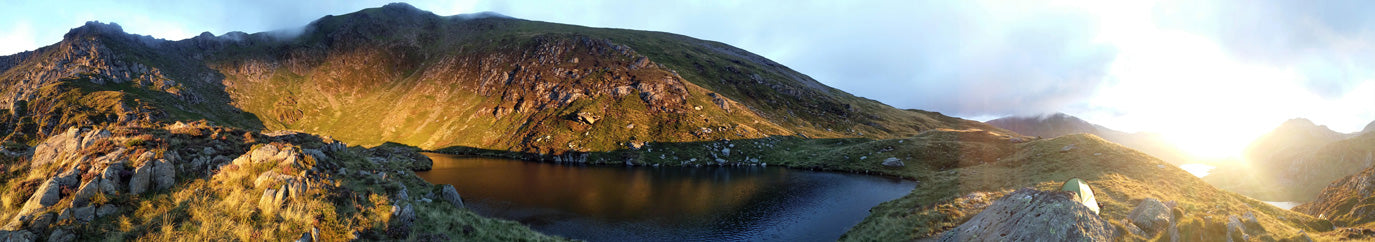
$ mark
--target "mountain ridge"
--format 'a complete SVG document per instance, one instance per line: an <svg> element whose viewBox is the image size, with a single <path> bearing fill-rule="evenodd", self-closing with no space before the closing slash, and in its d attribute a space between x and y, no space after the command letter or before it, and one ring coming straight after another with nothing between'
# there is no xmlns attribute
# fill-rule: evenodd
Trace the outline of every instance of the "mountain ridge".
<svg viewBox="0 0 1375 242"><path fill-rule="evenodd" d="M1107 140L1136 149L1176 165L1194 162L1194 159L1176 146L1165 140L1158 134L1146 132L1129 133L1115 130L1096 124L1091 123L1074 116L1062 113L1034 116L1011 116L986 121L990 125L1028 136L1050 138L1081 133L1093 134Z"/></svg>
<svg viewBox="0 0 1375 242"><path fill-rule="evenodd" d="M299 35L289 38L275 32L208 34L174 42L125 33L115 24L89 23L68 33L63 43L96 41L120 55L108 59L122 59L165 72L165 80L182 80L164 87L152 82L153 89L188 101L175 105L153 102L175 120L193 120L199 117L243 127L294 130L326 134L354 143L374 145L389 141L430 148L459 146L542 153L623 149L625 142L678 142L775 136L896 138L939 128L1000 130L993 127L932 112L899 110L872 100L846 94L760 56L724 44L660 32L594 28L521 20L493 13L441 17L402 3L347 14L323 17L308 24ZM671 129L622 132L597 123L579 123L579 115L602 120L613 115L648 112L664 114L622 118L636 122L616 124L623 127L676 127ZM455 112L470 113L467 124L353 116L349 113L363 113L373 116L433 116ZM457 130L462 126L479 125L500 133L517 133L514 140L476 140L467 137L496 135ZM421 95L395 95L371 91L367 87L381 87L392 93L425 93ZM383 101L406 107L403 113L377 105ZM532 129L528 124L557 125L559 130ZM439 109L443 106L478 106L477 110ZM590 143L573 142L587 136L603 136ZM10 99L33 99L29 93L12 94ZM524 145L533 140L555 140L546 144ZM618 52L626 57L610 58L606 51ZM428 134L396 132L409 129ZM639 102L624 97L641 95ZM482 82L452 85L476 79ZM461 93L476 89L479 95ZM210 108L187 108L194 104Z"/></svg>

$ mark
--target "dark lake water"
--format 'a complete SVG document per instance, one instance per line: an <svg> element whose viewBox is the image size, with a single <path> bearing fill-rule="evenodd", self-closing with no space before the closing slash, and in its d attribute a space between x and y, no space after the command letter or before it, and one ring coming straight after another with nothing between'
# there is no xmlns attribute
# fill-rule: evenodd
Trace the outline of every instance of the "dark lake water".
<svg viewBox="0 0 1375 242"><path fill-rule="evenodd" d="M592 241L681 241L686 240L833 241L868 215L868 208L907 194L916 186L914 182L882 177L768 167L585 167L427 153L434 161L433 170L417 174L431 183L453 185L463 197L467 206L481 215L518 221L544 233Z"/></svg>

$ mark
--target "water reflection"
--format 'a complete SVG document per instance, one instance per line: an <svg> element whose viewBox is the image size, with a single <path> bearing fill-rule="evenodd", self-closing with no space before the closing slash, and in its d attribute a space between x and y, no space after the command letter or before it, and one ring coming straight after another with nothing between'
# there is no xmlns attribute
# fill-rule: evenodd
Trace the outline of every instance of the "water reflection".
<svg viewBox="0 0 1375 242"><path fill-rule="evenodd" d="M428 154L434 161L434 170L418 174L429 182L452 184L464 197L471 209L483 215L515 220L547 233L594 241L627 240L833 240L866 216L869 207L908 194L916 184L889 178L796 170L771 167L702 167L698 168L602 167L578 167L497 159Z"/></svg>

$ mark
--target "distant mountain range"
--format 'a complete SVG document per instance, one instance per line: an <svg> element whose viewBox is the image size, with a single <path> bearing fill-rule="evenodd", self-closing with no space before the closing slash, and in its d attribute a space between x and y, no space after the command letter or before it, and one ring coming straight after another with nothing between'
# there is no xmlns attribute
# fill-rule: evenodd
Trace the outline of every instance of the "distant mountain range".
<svg viewBox="0 0 1375 242"><path fill-rule="evenodd" d="M1189 163L1193 160L1185 153L1177 147L1163 139L1159 134L1146 132L1130 133L1115 130L1085 121L1074 116L1062 113L1057 113L1041 116L1017 116L994 119L985 123L1024 135L1048 138L1080 133L1091 134L1101 137L1106 140L1114 142L1138 150L1176 165Z"/></svg>
<svg viewBox="0 0 1375 242"><path fill-rule="evenodd" d="M1245 154L1246 162L1218 167L1204 179L1217 186L1260 199L1272 201L1310 201L1325 187L1337 179L1354 174L1375 164L1375 132L1370 132L1370 124L1362 132L1345 134L1334 131L1325 126L1315 124L1309 120L1300 118L1286 121L1248 145Z"/></svg>

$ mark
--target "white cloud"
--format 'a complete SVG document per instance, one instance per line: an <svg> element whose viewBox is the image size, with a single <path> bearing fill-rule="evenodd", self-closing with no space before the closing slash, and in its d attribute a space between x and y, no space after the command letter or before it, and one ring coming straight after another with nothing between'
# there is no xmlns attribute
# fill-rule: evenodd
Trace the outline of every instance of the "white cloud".
<svg viewBox="0 0 1375 242"><path fill-rule="evenodd" d="M26 21L11 22L7 30L0 31L0 55L8 55L33 49L33 46L37 46L34 37L32 36L33 32L31 25Z"/></svg>

